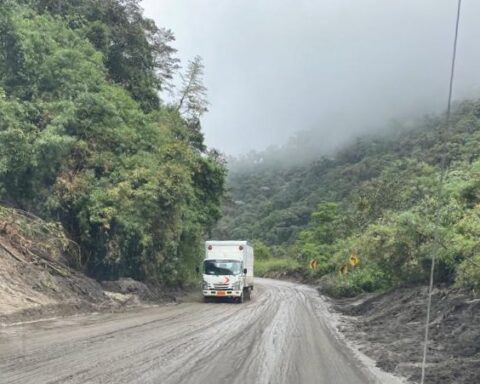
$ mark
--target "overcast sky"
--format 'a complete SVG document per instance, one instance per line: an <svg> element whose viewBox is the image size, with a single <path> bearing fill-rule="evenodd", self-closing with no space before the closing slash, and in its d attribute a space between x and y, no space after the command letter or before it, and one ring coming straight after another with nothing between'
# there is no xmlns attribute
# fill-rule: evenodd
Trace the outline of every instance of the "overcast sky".
<svg viewBox="0 0 480 384"><path fill-rule="evenodd" d="M341 141L372 128L381 126L391 119L443 110L446 104L450 59L457 0L144 0L142 4L146 16L155 20L157 25L171 29L176 37L175 46L183 63L197 55L204 59L206 84L211 111L202 119L207 145L234 155L285 143L296 131L313 130L318 134L315 140ZM480 0L463 0L458 52L455 92L455 99L480 95Z"/></svg>

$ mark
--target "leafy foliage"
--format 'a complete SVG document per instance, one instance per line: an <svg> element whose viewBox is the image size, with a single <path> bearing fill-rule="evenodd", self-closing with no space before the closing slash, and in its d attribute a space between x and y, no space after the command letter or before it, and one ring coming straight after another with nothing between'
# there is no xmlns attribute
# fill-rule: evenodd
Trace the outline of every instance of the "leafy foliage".
<svg viewBox="0 0 480 384"><path fill-rule="evenodd" d="M260 240L273 247L281 247L306 267L310 259L318 260L318 268L313 274L320 278L331 293L339 295L350 295L407 284L425 283L428 279L432 253L439 255L435 281L478 288L478 240L480 236L480 219L478 212L480 201L480 101L465 101L457 106L452 117L453 127L444 135L443 116L433 117L418 122L416 126L383 136L358 138L331 157L325 157L311 163L288 167L269 161L269 152L264 153L261 161L255 156L250 164L244 159L239 163L233 163L228 182L230 191L225 203L225 214L215 229L219 237L246 237ZM440 203L440 248L436 249L434 239L434 225L439 195L439 166L443 151L447 151L449 166ZM352 254L358 255L360 263L354 266L348 260Z"/></svg>
<svg viewBox="0 0 480 384"><path fill-rule="evenodd" d="M104 65L108 72L109 78L129 91L131 95L140 105L144 111L149 112L159 107L158 91L170 88L170 82L179 66L179 60L174 56L176 51L170 45L174 38L172 31L157 27L153 21L143 17L139 0L22 0L19 2L27 4L38 13L61 17L67 23L68 27L89 40L93 46L102 56Z"/></svg>
<svg viewBox="0 0 480 384"><path fill-rule="evenodd" d="M179 94L179 100L177 108L180 111L191 120L198 120L204 113L208 111L207 107L208 103L206 99L206 89L202 81L204 68L200 57L196 56L193 60L189 62L186 74L181 76L182 78L182 85Z"/></svg>
<svg viewBox="0 0 480 384"><path fill-rule="evenodd" d="M170 76L176 62L171 60L171 50L162 47L161 30L142 17L137 1L32 1L20 5L8 2L0 5L0 43L3 47L0 68L0 197L5 203L36 213L44 218L60 220L69 235L81 246L83 263L91 274L103 278L126 276L177 284L191 277L199 257L203 235L220 216L220 200L223 190L225 170L220 156L215 152L206 150L197 130L172 107L161 107L156 100L157 92Z"/></svg>
<svg viewBox="0 0 480 384"><path fill-rule="evenodd" d="M280 274L289 272L293 273L299 269L300 265L297 260L290 258L281 258L263 259L259 259L255 258L255 274L258 276L268 276L276 273Z"/></svg>

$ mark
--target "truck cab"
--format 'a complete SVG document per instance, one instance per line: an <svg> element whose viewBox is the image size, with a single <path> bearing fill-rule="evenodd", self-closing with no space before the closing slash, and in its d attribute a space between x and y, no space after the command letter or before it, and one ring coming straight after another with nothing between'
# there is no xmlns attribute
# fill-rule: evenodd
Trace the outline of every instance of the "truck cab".
<svg viewBox="0 0 480 384"><path fill-rule="evenodd" d="M253 248L249 245L247 241L207 241L205 244L205 256L202 268L203 270L203 294L205 301L209 301L214 298L219 297L231 298L240 303L251 298L251 292L253 289L253 269L254 257Z"/></svg>

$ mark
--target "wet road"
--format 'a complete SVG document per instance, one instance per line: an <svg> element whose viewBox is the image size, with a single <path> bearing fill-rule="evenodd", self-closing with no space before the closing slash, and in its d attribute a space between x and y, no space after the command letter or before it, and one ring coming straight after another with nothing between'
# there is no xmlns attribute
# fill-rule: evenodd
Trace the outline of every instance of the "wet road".
<svg viewBox="0 0 480 384"><path fill-rule="evenodd" d="M338 336L334 326L335 320L324 301L312 288L297 284L257 278L251 301L244 304L194 302L146 308L127 313L80 316L0 328L0 383L38 384L43 383L153 383L157 384L284 383L346 384L379 383L399 383L397 379L385 375L379 378L369 364L362 362Z"/></svg>

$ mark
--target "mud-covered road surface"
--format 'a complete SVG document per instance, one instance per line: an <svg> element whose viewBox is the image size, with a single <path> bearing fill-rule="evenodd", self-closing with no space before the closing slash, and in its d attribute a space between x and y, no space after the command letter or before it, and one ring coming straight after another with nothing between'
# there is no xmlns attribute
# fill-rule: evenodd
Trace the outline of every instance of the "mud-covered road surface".
<svg viewBox="0 0 480 384"><path fill-rule="evenodd" d="M360 384L365 383L398 384L401 380L381 372L344 342L336 330L336 315L330 312L327 305L314 289L303 285L258 278L252 300L243 304L190 302L139 309L128 313L87 315L0 327L0 383L34 383L159 383L163 384L270 383Z"/></svg>

